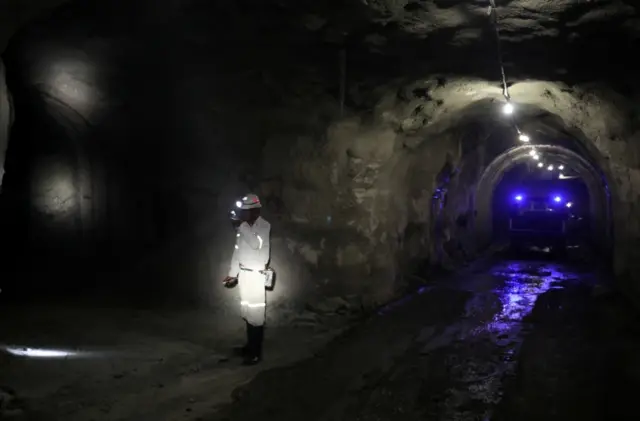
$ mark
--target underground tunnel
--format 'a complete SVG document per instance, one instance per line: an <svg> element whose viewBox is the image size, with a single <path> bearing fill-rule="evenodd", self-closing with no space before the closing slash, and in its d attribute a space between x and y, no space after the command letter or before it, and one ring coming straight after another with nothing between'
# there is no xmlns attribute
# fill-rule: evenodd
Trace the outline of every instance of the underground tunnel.
<svg viewBox="0 0 640 421"><path fill-rule="evenodd" d="M216 395L215 404L227 403L229 391L250 382L257 372L231 370L224 350L242 334L240 293L222 285L232 260L236 235L228 216L238 200L253 192L260 198L262 218L270 223L270 265L276 273L276 286L266 294L267 348L278 349L274 365L290 366L328 345L334 337L390 305L398 315L385 319L388 332L407 336L422 316L407 316L407 324L393 325L402 312L425 311L441 324L480 303L506 310L518 288L519 320L539 316L541 325L562 314L538 312L538 304L566 300L590 306L601 291L629 317L640 297L637 275L640 239L640 128L634 58L640 31L637 6L629 1L485 1L365 0L314 2L305 0L173 1L44 0L21 3L0 0L0 150L1 174L0 221L5 247L0 266L0 309L3 320L14 320L0 341L6 349L66 349L43 355L81 356L77 372L126 381L129 398L151 399L135 369L153 371L152 384L171 384L195 363L207 386L179 392L166 387L166 403L145 414L127 398L109 408L91 403L81 410L56 401L52 390L80 382L74 374L57 377L43 357L33 364L27 352L0 353L0 387L10 386L36 409L51 407L50 415L67 419L168 419L179 413L173 396L186 399L189 416L215 419L207 393ZM583 255L542 261L507 257L501 253L510 241L510 211L523 184L537 181L562 182L560 208L568 212L564 196L573 194L571 213L586 221L576 229ZM547 337L511 331L523 356ZM581 304L557 304L574 312L565 326L581 325ZM147 361L134 368L127 353L145 354L169 367ZM439 310L416 310L403 300L416 296ZM500 402L501 416L519 416L515 405ZM77 400L94 400L102 388L91 386ZM308 378L316 362L293 366ZM351 369L383 363L372 356ZM266 388L269 375L247 387ZM112 368L96 368L95 361L108 361ZM319 395L339 401L343 397L319 391ZM366 328L357 344L366 344Z"/></svg>

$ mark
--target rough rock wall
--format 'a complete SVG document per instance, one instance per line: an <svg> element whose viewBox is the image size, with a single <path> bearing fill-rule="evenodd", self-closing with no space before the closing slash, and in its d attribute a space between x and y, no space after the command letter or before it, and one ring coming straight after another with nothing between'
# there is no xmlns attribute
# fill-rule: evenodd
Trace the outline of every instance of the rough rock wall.
<svg viewBox="0 0 640 421"><path fill-rule="evenodd" d="M473 135L478 121L484 121L484 127L505 125L497 107L487 108L468 107L471 102L499 96L498 89L479 81L452 81L450 85L438 86L436 78L419 82L433 86L427 99L403 99L402 94L406 89L389 88L386 94L381 95L373 113L335 123L328 130L326 149L334 153L322 161L308 161L300 154L296 160L312 174L325 166L325 171L317 173L318 180L331 180L330 162L335 170L333 177L340 182L319 198L335 194L334 206L347 202L353 205L348 214L334 220L334 224L344 223L362 235L364 242L358 245L360 266L369 267L374 262L385 262L388 271L383 271L387 284L386 293L392 289L389 283L399 278L401 268L414 257L439 261L438 242L463 241L468 238L469 231L460 225L460 219L473 210L473 191L480 174L493 158L515 144L515 136L507 132L501 136L486 136L486 131ZM521 103L535 106L537 113L547 112L560 118L561 129L572 133L602 170L611 193L614 218L616 270L620 275L632 271L636 260L634 246L640 235L636 213L638 184L635 178L638 164L637 122L628 118L633 102L609 89L592 85L571 87L549 82L526 82L514 85L512 91ZM445 205L444 226L441 230L434 226L432 196L441 184L442 169L449 163L461 171L453 176L449 187L451 200ZM308 212L319 211L318 221L325 213L320 206L308 202L309 196L301 195L292 202L292 196L284 199L285 204L297 203L299 209L305 202ZM522 126L533 133L541 125L535 118L522 115ZM477 147L463 155L465 135L474 139ZM374 250L386 248L387 255L402 258L381 260ZM426 110L416 124L416 109ZM476 125L466 125L475 119ZM465 248L473 250L473 243Z"/></svg>
<svg viewBox="0 0 640 421"><path fill-rule="evenodd" d="M325 134L319 133L316 137L300 136L285 147L277 147L277 143L266 142L268 162L293 162L293 167L281 166L273 171L283 184L282 203L290 214L294 231L304 232L307 239L310 228L340 241L328 241L320 234L319 241L305 248L310 252L314 277L322 267L327 279L322 283L324 293L363 293L376 302L387 299L401 287L403 276L424 269L427 263L450 267L473 258L475 249L472 239L473 199L475 184L487 164L511 145L490 137L482 124L469 126L469 119L461 118L457 125L438 125L425 131L424 122L430 120L439 105L421 103L406 93L417 90L415 85L429 85L425 80L387 89L372 110L330 124ZM422 110L429 107L421 118L417 118L415 109ZM488 140L494 142L493 147L486 147Z"/></svg>

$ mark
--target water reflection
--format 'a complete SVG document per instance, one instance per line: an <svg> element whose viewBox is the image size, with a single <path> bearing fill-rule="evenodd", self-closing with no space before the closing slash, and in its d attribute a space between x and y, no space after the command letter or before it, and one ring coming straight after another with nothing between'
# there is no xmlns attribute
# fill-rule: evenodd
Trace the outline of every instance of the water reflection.
<svg viewBox="0 0 640 421"><path fill-rule="evenodd" d="M539 296L552 288L562 288L558 283L566 278L566 274L558 270L557 266L546 264L533 264L529 262L510 262L504 268L499 268L491 274L503 281L501 287L493 291L501 301L501 310L494 316L492 321L484 328L494 333L505 334L517 327L513 325L522 321L524 317L531 313Z"/></svg>
<svg viewBox="0 0 640 421"><path fill-rule="evenodd" d="M455 419L467 402L484 403L477 411L483 411L481 415L474 413L469 419L491 419L494 408L504 395L503 382L506 376L512 376L516 371L518 355L525 336L523 320L533 309L539 296L556 286L561 286L561 282L567 278L566 274L560 271L559 267L551 264L527 262L506 262L490 271L489 275L495 286L489 294L483 293L477 294L474 302L468 310L469 330L463 329L460 338L467 342L467 347L473 349L473 354L465 359L465 363L451 367L451 373L461 383L454 396L463 396L464 400L450 401L448 419ZM478 325L476 315L482 318Z"/></svg>

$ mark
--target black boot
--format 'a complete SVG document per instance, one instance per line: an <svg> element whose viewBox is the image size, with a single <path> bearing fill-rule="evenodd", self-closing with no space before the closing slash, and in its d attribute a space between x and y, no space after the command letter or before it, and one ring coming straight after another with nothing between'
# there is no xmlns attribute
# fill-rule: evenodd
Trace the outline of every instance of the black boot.
<svg viewBox="0 0 640 421"><path fill-rule="evenodd" d="M243 363L245 365L253 365L258 364L261 360L262 354L263 326L250 326L250 338L248 352L245 356Z"/></svg>
<svg viewBox="0 0 640 421"><path fill-rule="evenodd" d="M255 355L259 358L257 359L262 360L263 345L264 337L264 325L260 326L256 326L255 328L256 344L256 350Z"/></svg>
<svg viewBox="0 0 640 421"><path fill-rule="evenodd" d="M249 323L245 321L246 341L245 345L238 347L234 348L234 355L238 356L243 357L247 356L250 352L251 337L252 331L251 332L252 327Z"/></svg>

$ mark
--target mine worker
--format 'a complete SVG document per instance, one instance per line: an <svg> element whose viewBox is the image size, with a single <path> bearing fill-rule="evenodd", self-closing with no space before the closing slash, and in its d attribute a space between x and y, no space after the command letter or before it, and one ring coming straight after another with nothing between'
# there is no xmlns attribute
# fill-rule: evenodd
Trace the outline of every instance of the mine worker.
<svg viewBox="0 0 640 421"><path fill-rule="evenodd" d="M265 274L270 258L270 224L260 216L261 204L259 197L254 194L248 194L237 202L231 218L236 230L236 242L228 275L223 282L226 285L237 282L240 293L242 316L246 325L247 342L245 346L237 350L244 358L244 363L248 365L258 364L262 357L262 347L266 314L266 301Z"/></svg>

